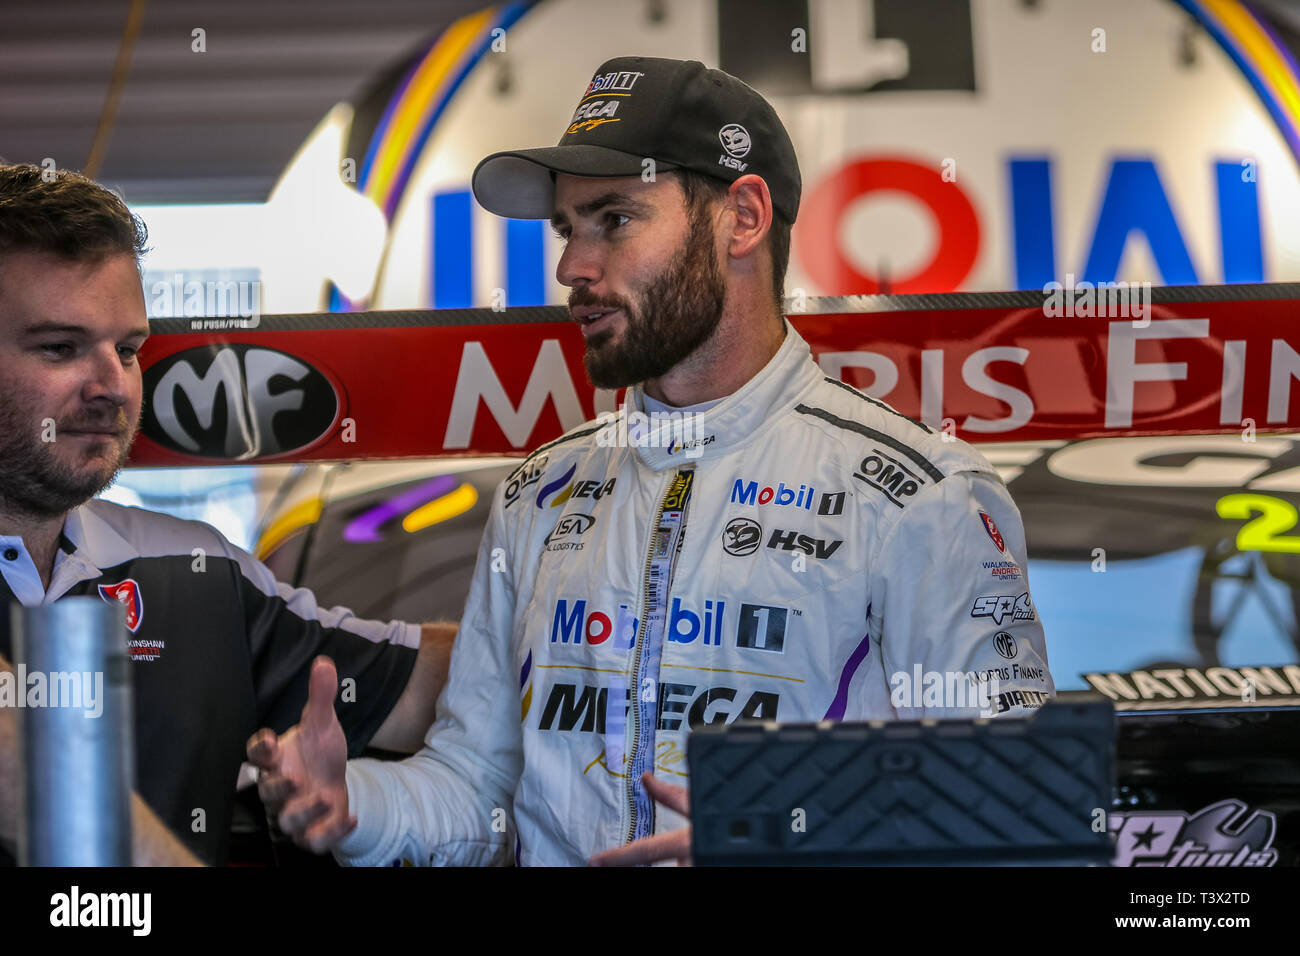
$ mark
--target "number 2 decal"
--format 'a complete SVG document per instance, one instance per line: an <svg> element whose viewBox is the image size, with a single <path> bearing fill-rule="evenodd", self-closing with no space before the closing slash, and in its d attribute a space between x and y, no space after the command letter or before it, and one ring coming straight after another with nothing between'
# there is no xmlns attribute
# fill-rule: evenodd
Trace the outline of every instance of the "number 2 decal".
<svg viewBox="0 0 1300 956"><path fill-rule="evenodd" d="M1283 499L1267 495L1243 493L1224 496L1215 503L1218 516L1227 519L1248 519L1257 511L1259 516L1250 521L1239 530L1236 537L1236 545L1239 551L1300 553L1300 536L1285 534L1295 527L1300 516L1295 505Z"/></svg>

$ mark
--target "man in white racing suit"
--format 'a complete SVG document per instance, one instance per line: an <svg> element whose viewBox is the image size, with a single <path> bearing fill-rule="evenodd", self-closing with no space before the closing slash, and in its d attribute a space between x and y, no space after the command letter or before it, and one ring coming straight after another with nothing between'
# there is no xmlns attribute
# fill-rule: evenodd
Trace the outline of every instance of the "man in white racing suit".
<svg viewBox="0 0 1300 956"><path fill-rule="evenodd" d="M779 309L790 234L801 186L792 144L771 106L736 78L694 62L627 57L601 65L558 147L493 154L474 171L474 194L492 212L522 218L549 217L566 244L557 272L588 344L584 362L593 385L628 389L624 406L534 451L495 492L445 690L423 751L398 764L344 759L332 735L329 702L309 701L301 726L251 758L263 767L262 793L295 840L354 865L415 864L616 864L687 858L685 741L692 726L750 718L796 721L1016 715L1030 712L1054 693L1042 629L1029 592L1022 521L1003 483L977 451L824 374Z"/></svg>

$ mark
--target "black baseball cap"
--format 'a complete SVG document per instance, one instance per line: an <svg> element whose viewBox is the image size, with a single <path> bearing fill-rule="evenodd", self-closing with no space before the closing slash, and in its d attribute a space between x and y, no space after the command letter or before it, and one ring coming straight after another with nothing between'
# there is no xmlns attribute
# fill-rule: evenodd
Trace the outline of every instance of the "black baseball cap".
<svg viewBox="0 0 1300 956"><path fill-rule="evenodd" d="M729 183L746 174L757 174L766 181L776 211L793 224L801 196L801 178L793 145L774 109L761 95L735 77L700 62L648 57L618 57L602 63L593 77L557 146L497 152L480 161L472 175L472 189L481 206L500 216L521 219L545 219L552 216L555 172L587 177L642 176L646 159L654 159L654 171L691 170Z"/></svg>

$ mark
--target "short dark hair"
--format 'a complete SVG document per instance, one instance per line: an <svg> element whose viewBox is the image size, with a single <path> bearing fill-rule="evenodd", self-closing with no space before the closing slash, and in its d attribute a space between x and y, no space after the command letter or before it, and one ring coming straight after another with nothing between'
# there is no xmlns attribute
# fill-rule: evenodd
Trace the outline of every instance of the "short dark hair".
<svg viewBox="0 0 1300 956"><path fill-rule="evenodd" d="M773 272L773 293L779 311L783 310L784 282L789 260L791 224L774 210L772 224L768 236ZM690 170L676 170L676 174L682 187L688 209L695 212L712 202L723 200L731 186L728 182Z"/></svg>
<svg viewBox="0 0 1300 956"><path fill-rule="evenodd" d="M143 221L130 210L118 195L79 173L62 169L54 170L30 164L0 164L0 254L16 252L44 252L72 261L96 262L112 255L131 255L137 264L146 251L147 229Z"/></svg>

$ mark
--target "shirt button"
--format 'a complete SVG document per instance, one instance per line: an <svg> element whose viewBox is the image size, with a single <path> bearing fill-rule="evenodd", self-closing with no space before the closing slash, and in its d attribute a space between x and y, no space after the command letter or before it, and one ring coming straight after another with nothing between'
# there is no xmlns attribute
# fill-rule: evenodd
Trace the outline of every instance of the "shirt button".
<svg viewBox="0 0 1300 956"><path fill-rule="evenodd" d="M9 561L16 561L20 555L16 548L10 547L5 550L4 554L4 558Z"/></svg>

